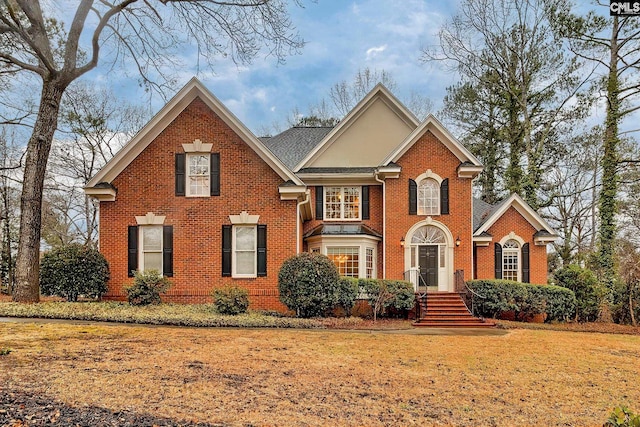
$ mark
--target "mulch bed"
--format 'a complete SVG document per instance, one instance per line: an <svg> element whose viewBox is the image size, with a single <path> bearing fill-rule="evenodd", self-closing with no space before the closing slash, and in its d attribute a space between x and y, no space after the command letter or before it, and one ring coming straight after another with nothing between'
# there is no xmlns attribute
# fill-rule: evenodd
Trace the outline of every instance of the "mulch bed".
<svg viewBox="0 0 640 427"><path fill-rule="evenodd" d="M21 391L11 391L0 389L0 427L34 427L38 426L91 427L97 426L138 427L220 427L220 424L213 424L191 421L179 421L151 415L135 413L126 410L114 411L104 408L92 406L77 408L69 406L63 403L27 392Z"/></svg>

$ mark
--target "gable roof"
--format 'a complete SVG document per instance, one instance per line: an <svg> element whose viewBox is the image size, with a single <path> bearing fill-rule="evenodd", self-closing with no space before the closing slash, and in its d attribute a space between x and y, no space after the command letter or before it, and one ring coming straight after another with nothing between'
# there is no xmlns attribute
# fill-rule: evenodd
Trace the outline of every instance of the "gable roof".
<svg viewBox="0 0 640 427"><path fill-rule="evenodd" d="M475 232L491 215L501 204L492 205L480 199L473 197L473 231Z"/></svg>
<svg viewBox="0 0 640 427"><path fill-rule="evenodd" d="M99 183L105 182L110 183L196 98L199 98L215 113L285 181L291 180L294 184L304 186L304 184L282 161L266 148L264 144L196 78L194 77L101 169L87 184L87 188L95 187Z"/></svg>
<svg viewBox="0 0 640 427"><path fill-rule="evenodd" d="M402 104L383 84L378 83L370 92L326 135L321 142L316 145L301 159L293 169L295 171L308 167L315 159L332 145L337 140L339 135L352 126L365 111L379 99L383 100L388 107L404 122L411 128L418 127L419 121L415 115Z"/></svg>
<svg viewBox="0 0 640 427"><path fill-rule="evenodd" d="M382 165L387 165L393 162L395 163L428 131L434 134L462 163L466 163L472 167L482 167L481 162L452 135L432 114L429 114L425 120L409 135L389 155L384 161Z"/></svg>
<svg viewBox="0 0 640 427"><path fill-rule="evenodd" d="M273 137L261 139L266 147L281 160L288 168L293 170L298 163L312 150L320 143L334 127L293 127Z"/></svg>
<svg viewBox="0 0 640 427"><path fill-rule="evenodd" d="M498 204L494 206L478 200L478 204L474 199L474 236L479 236L487 231L509 208L513 207L519 213L536 229L540 236L544 235L546 240L553 240L559 236L552 227L516 193L515 193ZM476 205L482 212L481 217L485 215L485 219L476 227ZM489 209L486 207L492 207Z"/></svg>

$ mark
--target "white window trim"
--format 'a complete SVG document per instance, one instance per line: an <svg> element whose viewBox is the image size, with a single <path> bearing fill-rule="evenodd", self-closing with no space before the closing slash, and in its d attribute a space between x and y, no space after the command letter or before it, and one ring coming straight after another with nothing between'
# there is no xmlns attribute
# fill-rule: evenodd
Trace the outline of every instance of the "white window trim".
<svg viewBox="0 0 640 427"><path fill-rule="evenodd" d="M250 224L232 225L232 278L257 278L257 254L258 250L257 243L257 226ZM253 228L254 246L253 269L254 273L250 274L243 274L237 273L237 267L236 244L236 231L238 227Z"/></svg>
<svg viewBox="0 0 640 427"><path fill-rule="evenodd" d="M348 185L341 186L337 185L332 185L323 187L323 217L324 221L339 221L343 222L356 221L361 221L362 215L362 186ZM358 218L344 218L344 188L357 188L359 193L358 194L358 201L359 205L358 210ZM340 212L340 218L327 218L327 208L326 210L327 202L326 198L327 196L327 190L330 188L340 188L342 196L341 195Z"/></svg>
<svg viewBox="0 0 640 427"><path fill-rule="evenodd" d="M211 181L211 158L210 153L204 152L187 152L185 159L186 166L185 175L185 197L198 198L203 198L210 197ZM195 156L204 156L207 160L208 167L207 182L207 186L204 194L191 194L190 177L190 158Z"/></svg>
<svg viewBox="0 0 640 427"><path fill-rule="evenodd" d="M164 240L163 226L161 225L155 224L145 224L138 227L138 271L142 272L146 270L144 263L144 256L145 252L154 253L160 253L160 267L159 272L162 276L164 269L163 260L164 246ZM144 236L143 234L145 229L150 229L153 228L158 228L160 231L160 251L144 251Z"/></svg>

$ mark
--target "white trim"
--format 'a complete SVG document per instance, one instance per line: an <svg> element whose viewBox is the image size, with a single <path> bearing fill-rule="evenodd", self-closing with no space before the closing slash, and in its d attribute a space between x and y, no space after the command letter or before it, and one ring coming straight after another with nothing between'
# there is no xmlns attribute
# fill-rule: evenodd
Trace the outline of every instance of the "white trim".
<svg viewBox="0 0 640 427"><path fill-rule="evenodd" d="M479 247L484 247L489 246L489 244L493 241L493 237L491 236L473 236L472 239L473 243L474 243Z"/></svg>
<svg viewBox="0 0 640 427"><path fill-rule="evenodd" d="M416 214L420 216L424 216L441 215L441 187L443 180L438 174L433 173L431 169L428 169L426 172L420 175L415 179L416 187L416 195L417 199L416 208ZM424 213L420 212L421 205L420 200L420 189L421 183L426 180L434 180L437 184L437 197L436 195L437 207L436 212ZM425 206L422 206L424 211Z"/></svg>
<svg viewBox="0 0 640 427"><path fill-rule="evenodd" d="M373 104L375 100L380 99L384 102L395 112L397 116L411 128L415 128L419 125L419 121L412 112L405 107L383 84L378 83L326 136L323 140L296 165L293 170L298 171L308 165L331 146L338 136L343 133Z"/></svg>
<svg viewBox="0 0 640 427"><path fill-rule="evenodd" d="M229 215L229 219L232 225L254 225L258 224L259 219L260 215L249 215L247 211L243 211L238 215Z"/></svg>
<svg viewBox="0 0 640 427"><path fill-rule="evenodd" d="M404 237L405 241L404 252L404 271L409 271L412 265L411 258L411 241L413 236L418 229L424 226L434 226L442 231L446 240L446 244L432 244L439 246L444 246L445 254L445 268L439 268L438 287L438 291L447 292L454 292L454 253L455 243L453 235L446 225L429 217L425 218L427 219L418 222L411 226ZM412 245L416 247L421 245Z"/></svg>
<svg viewBox="0 0 640 427"><path fill-rule="evenodd" d="M239 119L198 80L194 76L138 133L87 183L87 187L92 187L102 182L111 182L178 116L194 99L199 98L216 114L284 180L290 180L299 185L305 184L260 142Z"/></svg>
<svg viewBox="0 0 640 427"><path fill-rule="evenodd" d="M86 195L94 198L100 201L115 201L117 192L114 188L104 188L86 187L83 189Z"/></svg>
<svg viewBox="0 0 640 427"><path fill-rule="evenodd" d="M203 143L200 139L196 139L190 144L183 143L182 146L186 154L187 153L211 153L213 145L212 143Z"/></svg>
<svg viewBox="0 0 640 427"><path fill-rule="evenodd" d="M419 185L420 182L424 179L433 179L438 182L438 185L441 185L443 181L443 178L439 175L435 173L430 169L427 169L427 171L421 174L417 177L416 176L415 182Z"/></svg>
<svg viewBox="0 0 640 427"><path fill-rule="evenodd" d="M499 243L502 247L509 240L515 240L520 245L520 249L524 244L527 244L525 240L519 236L515 234L512 230L509 234L504 236L499 242Z"/></svg>
<svg viewBox="0 0 640 427"><path fill-rule="evenodd" d="M319 249L320 254L327 255L328 248L353 247L358 247L358 278L366 278L366 249L369 248L373 250L373 278L377 278L378 253L377 246L380 239L373 236L362 235L352 236L334 236L321 235L317 236L313 236L307 239L310 253L315 249Z"/></svg>
<svg viewBox="0 0 640 427"><path fill-rule="evenodd" d="M502 202L499 208L475 231L474 236L480 235L484 232L488 231L491 226L501 217L506 213L509 208L513 206L537 231L543 229L550 233L553 236L557 237L557 234L550 225L521 198L518 194L513 193L506 201Z"/></svg>
<svg viewBox="0 0 640 427"><path fill-rule="evenodd" d="M476 166L482 166L479 160L456 139L432 114L429 114L425 120L410 134L404 140L381 164L386 165L392 162L396 162L424 135L427 131L431 131L436 137L442 143L462 162L469 162Z"/></svg>
<svg viewBox="0 0 640 427"><path fill-rule="evenodd" d="M477 177L482 171L485 168L482 166L460 165L457 170L458 174L458 178L468 178L473 179Z"/></svg>
<svg viewBox="0 0 640 427"><path fill-rule="evenodd" d="M160 216L156 215L152 212L148 212L145 216L135 216L137 225L163 225L165 220L166 216Z"/></svg>
<svg viewBox="0 0 640 427"><path fill-rule="evenodd" d="M232 228L232 278L257 278L257 259L258 249L257 230L257 226L249 224L243 224L241 225L233 225ZM241 274L237 273L237 265L236 242L236 230L239 228L251 228L253 231L254 252L253 261L253 274Z"/></svg>

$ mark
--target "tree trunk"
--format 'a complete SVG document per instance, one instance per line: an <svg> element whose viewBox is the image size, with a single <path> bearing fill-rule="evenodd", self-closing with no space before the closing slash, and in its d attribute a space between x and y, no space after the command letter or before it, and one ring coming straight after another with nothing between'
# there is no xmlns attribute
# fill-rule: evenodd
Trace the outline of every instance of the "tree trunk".
<svg viewBox="0 0 640 427"><path fill-rule="evenodd" d="M16 283L12 298L17 302L39 302L39 265L41 226L41 210L44 178L50 150L55 130L56 130L61 98L66 86L57 79L44 80L42 90L37 119L31 136L28 142L25 164L21 202L19 241L16 262Z"/></svg>
<svg viewBox="0 0 640 427"><path fill-rule="evenodd" d="M602 185L599 203L600 229L599 238L599 261L603 275L603 280L609 291L609 299L611 302L616 274L614 260L614 240L616 236L616 225L615 216L617 208L618 178L618 125L620 117L620 93L617 63L619 59L617 41L618 29L618 18L614 15L610 48L611 50L608 76L607 81L607 97L608 101L604 137L604 151L602 161Z"/></svg>

